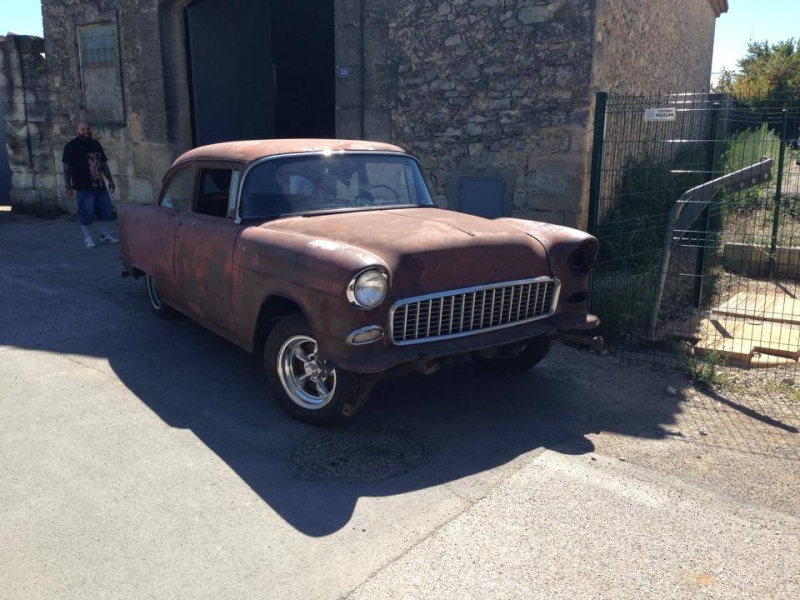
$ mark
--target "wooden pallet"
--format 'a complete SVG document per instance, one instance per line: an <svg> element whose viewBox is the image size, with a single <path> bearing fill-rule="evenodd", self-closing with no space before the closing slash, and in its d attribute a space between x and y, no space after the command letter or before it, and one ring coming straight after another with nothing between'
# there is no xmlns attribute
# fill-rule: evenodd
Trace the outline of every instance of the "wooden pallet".
<svg viewBox="0 0 800 600"><path fill-rule="evenodd" d="M741 366L758 367L771 367L783 365L796 364L800 358L800 327L783 323L743 317L732 317L720 315L700 320L699 328L700 340L695 346L695 352L699 355L717 354L727 362Z"/></svg>
<svg viewBox="0 0 800 600"><path fill-rule="evenodd" d="M756 319L791 324L800 325L800 297L796 297L800 292L783 285L774 284L763 286L767 289L761 292L740 292L718 307L713 309L713 313L738 317L748 317Z"/></svg>
<svg viewBox="0 0 800 600"><path fill-rule="evenodd" d="M797 364L800 360L800 291L793 285L762 283L760 292L740 292L706 314L693 317L681 323L672 323L667 328L667 336L673 339L684 339L694 343L695 352L701 357L714 353L730 364L749 367L771 367Z"/></svg>

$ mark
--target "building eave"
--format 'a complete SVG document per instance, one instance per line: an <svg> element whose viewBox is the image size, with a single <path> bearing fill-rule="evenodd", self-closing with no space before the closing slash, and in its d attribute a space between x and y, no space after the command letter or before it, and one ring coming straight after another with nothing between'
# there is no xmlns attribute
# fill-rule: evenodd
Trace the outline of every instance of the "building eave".
<svg viewBox="0 0 800 600"><path fill-rule="evenodd" d="M728 0L708 0L709 4L714 12L715 16L717 18L723 13L728 12L729 7Z"/></svg>

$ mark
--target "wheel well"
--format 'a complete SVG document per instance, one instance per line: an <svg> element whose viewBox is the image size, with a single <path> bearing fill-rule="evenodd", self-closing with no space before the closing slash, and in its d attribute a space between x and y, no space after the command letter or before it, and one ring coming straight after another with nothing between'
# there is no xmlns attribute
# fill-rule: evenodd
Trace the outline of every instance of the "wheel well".
<svg viewBox="0 0 800 600"><path fill-rule="evenodd" d="M257 322L254 343L254 352L259 353L262 349L270 332L277 322L293 313L303 312L299 305L293 301L279 296L272 296L265 299L261 306Z"/></svg>

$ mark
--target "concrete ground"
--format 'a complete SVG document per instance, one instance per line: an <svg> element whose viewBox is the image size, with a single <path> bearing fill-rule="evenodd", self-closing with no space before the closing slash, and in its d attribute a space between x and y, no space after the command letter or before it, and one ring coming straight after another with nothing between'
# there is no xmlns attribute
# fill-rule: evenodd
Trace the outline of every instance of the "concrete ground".
<svg viewBox="0 0 800 600"><path fill-rule="evenodd" d="M679 373L663 373L561 345L539 367L517 378L491 376L466 366L427 377L412 376L380 384L362 412L346 427L318 431L286 418L271 399L257 360L185 318L166 323L151 315L142 283L123 278L115 245L86 250L76 221L65 218L43 220L0 211L0 599L159 598L213 599L556 598L798 598L800 592L800 409L795 402L699 393Z"/></svg>

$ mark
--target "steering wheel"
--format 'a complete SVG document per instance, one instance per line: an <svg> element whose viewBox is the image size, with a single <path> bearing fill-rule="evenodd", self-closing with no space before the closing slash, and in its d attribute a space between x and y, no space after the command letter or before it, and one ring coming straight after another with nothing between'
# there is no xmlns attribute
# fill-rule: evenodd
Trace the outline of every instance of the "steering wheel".
<svg viewBox="0 0 800 600"><path fill-rule="evenodd" d="M384 204L391 204L398 203L400 199L398 192L390 186L381 184L377 184L361 191L353 198L352 205L357 206L374 206Z"/></svg>
<svg viewBox="0 0 800 600"><path fill-rule="evenodd" d="M369 190L362 190L353 200L353 206L375 206L381 204L394 204L400 201L400 196L394 188L388 185L379 184L370 186Z"/></svg>
<svg viewBox="0 0 800 600"><path fill-rule="evenodd" d="M387 185L380 184L371 186L371 192L376 204L389 204L398 203L400 199L399 194L393 187Z"/></svg>

